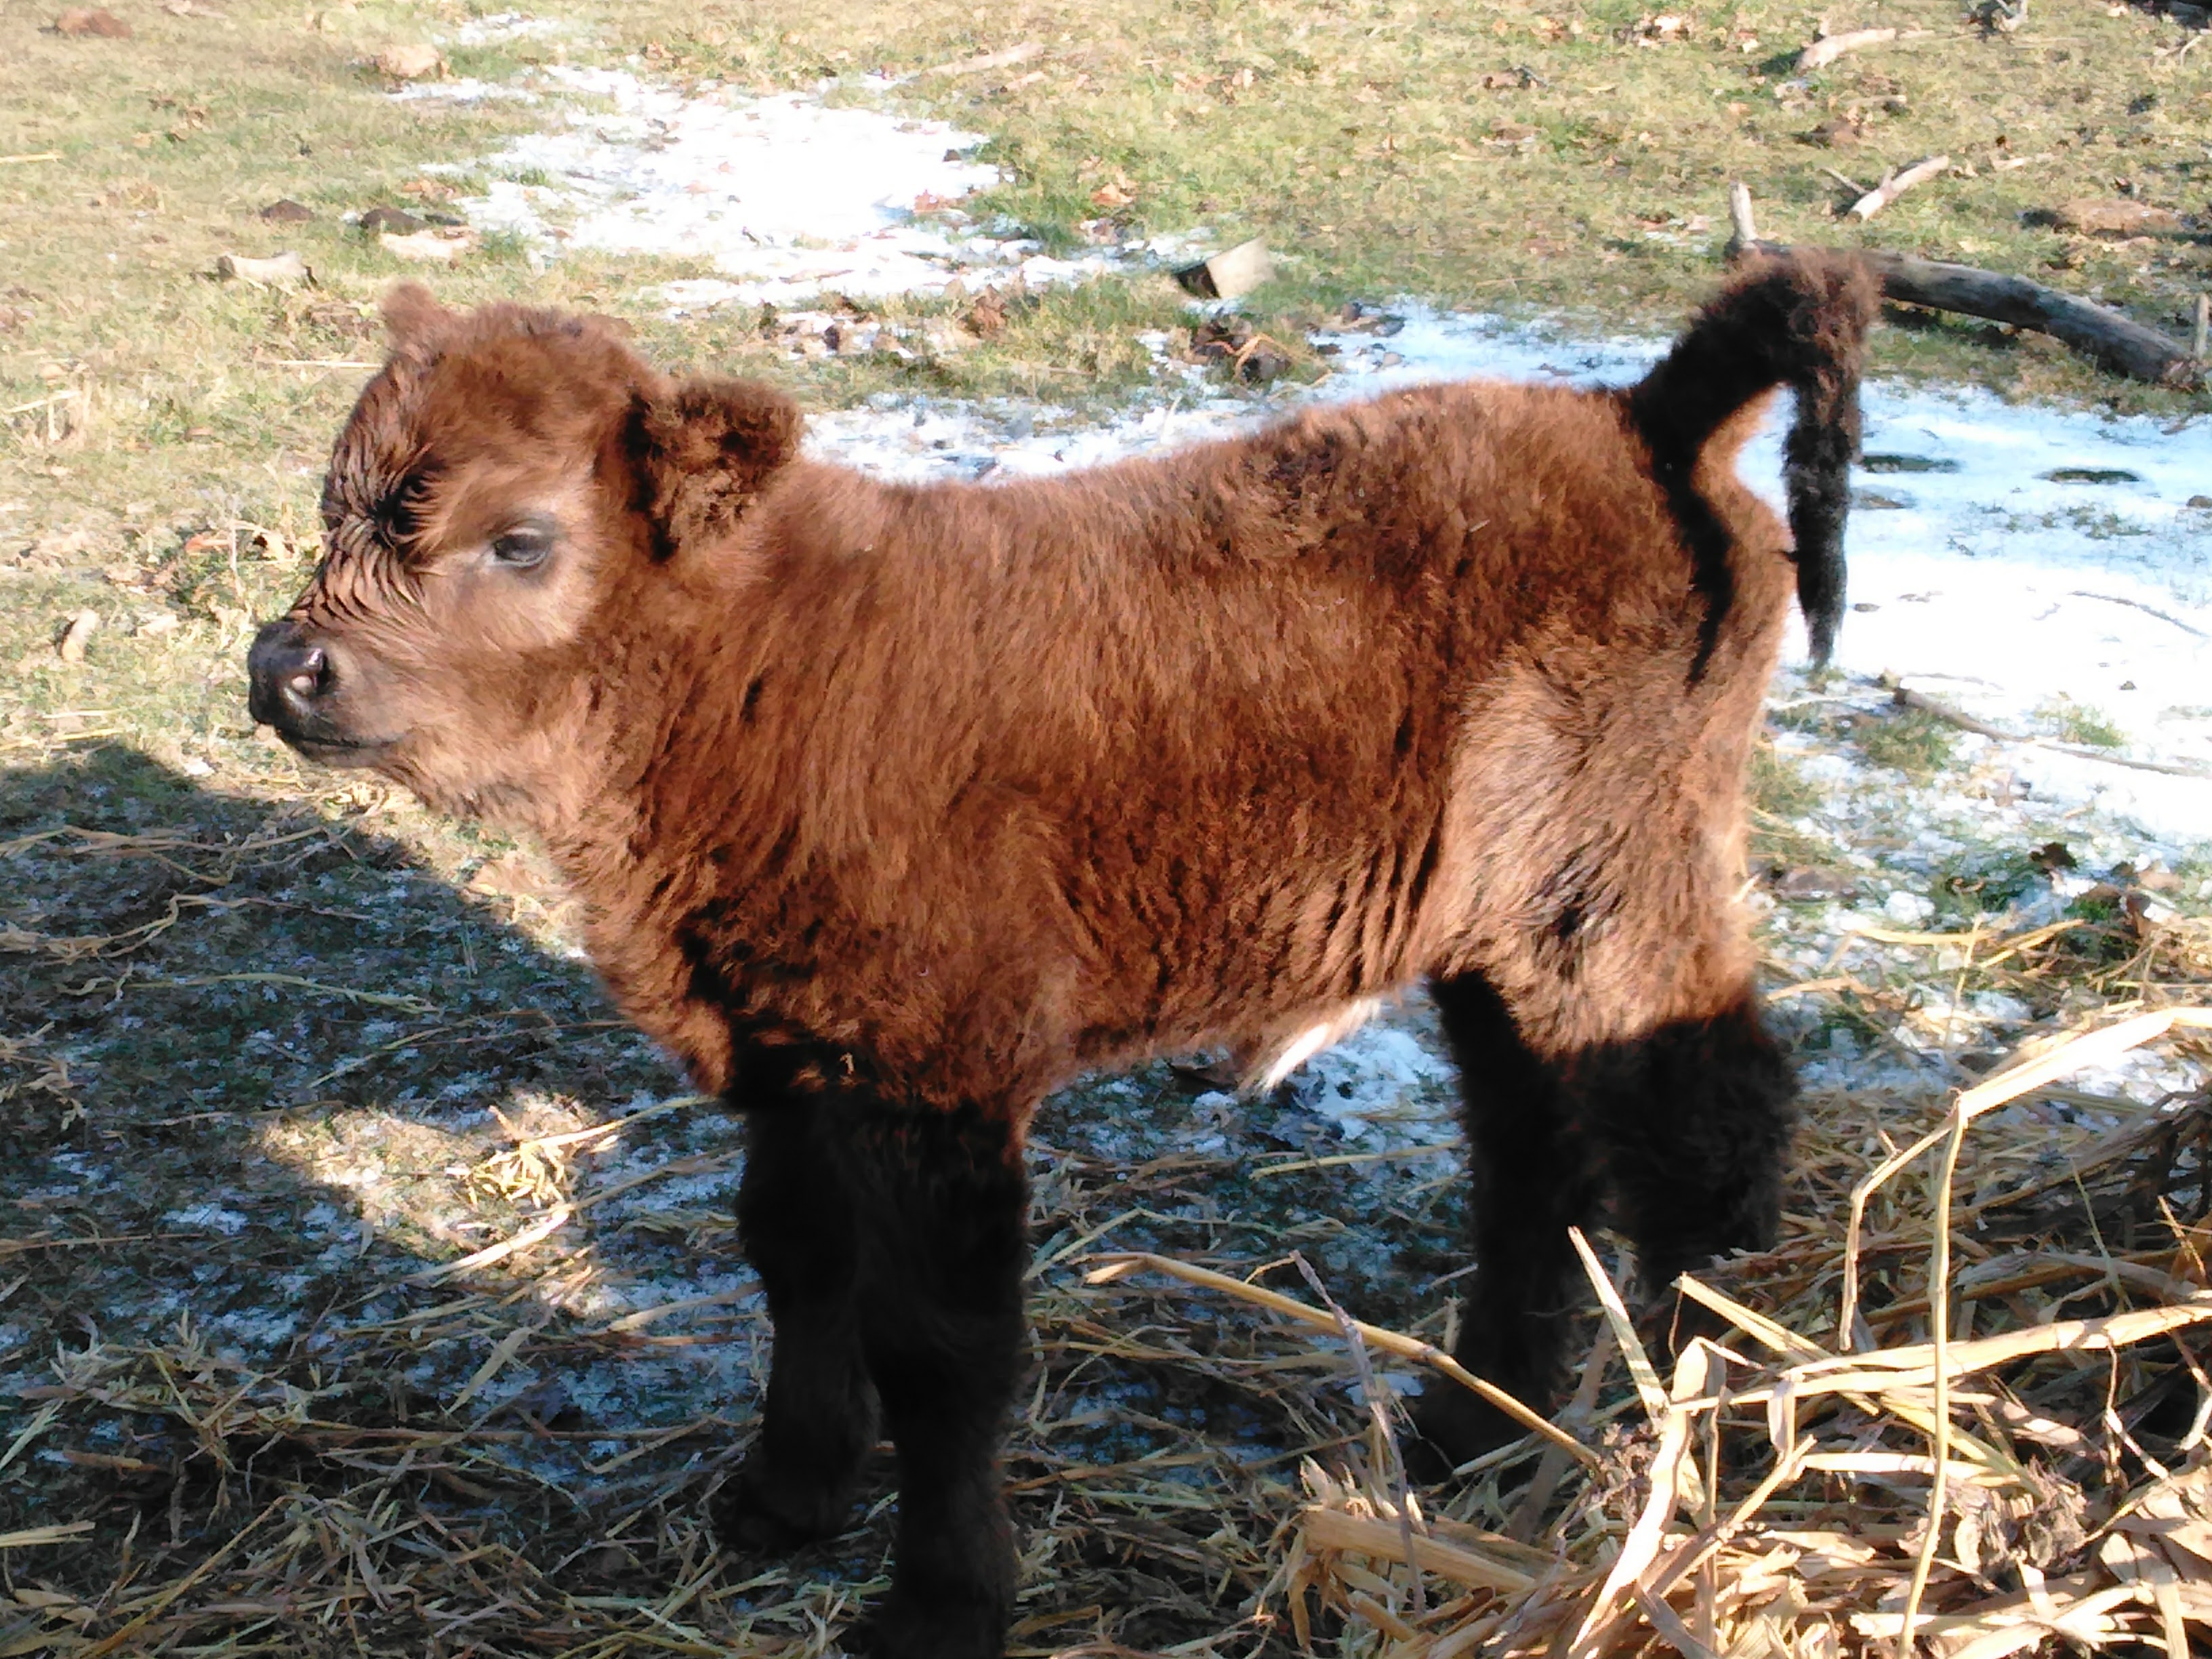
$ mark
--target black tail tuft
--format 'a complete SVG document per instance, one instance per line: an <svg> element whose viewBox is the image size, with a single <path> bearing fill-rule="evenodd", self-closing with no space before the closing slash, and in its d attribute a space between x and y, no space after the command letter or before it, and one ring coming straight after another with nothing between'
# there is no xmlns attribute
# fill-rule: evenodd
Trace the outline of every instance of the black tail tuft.
<svg viewBox="0 0 2212 1659"><path fill-rule="evenodd" d="M1785 478L1800 597L1816 664L1827 661L1841 621L1844 594L1844 532L1849 502L1849 470L1860 442L1859 373L1865 336L1877 312L1880 288L1862 261L1846 254L1800 252L1747 261L1660 363L1628 395L1629 410L1651 449L1656 474L1672 496L1685 494L1698 453L1717 428L1749 400L1779 385L1796 392L1796 415L1785 444ZM1723 545L1712 556L1700 547L1698 580L1711 606L1700 668L1717 636L1729 589Z"/></svg>

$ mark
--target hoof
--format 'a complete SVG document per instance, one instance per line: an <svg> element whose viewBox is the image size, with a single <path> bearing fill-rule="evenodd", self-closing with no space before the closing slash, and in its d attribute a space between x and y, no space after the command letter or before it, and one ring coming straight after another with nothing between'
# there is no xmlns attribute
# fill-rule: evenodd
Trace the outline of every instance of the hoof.
<svg viewBox="0 0 2212 1659"><path fill-rule="evenodd" d="M710 1503L709 1519L719 1543L725 1551L741 1555L786 1553L842 1531L852 1508L849 1496L766 1479L750 1458Z"/></svg>
<svg viewBox="0 0 2212 1659"><path fill-rule="evenodd" d="M860 1624L842 1634L840 1645L854 1659L1003 1659L1011 1611L999 1605L922 1603L896 1590L874 1607Z"/></svg>
<svg viewBox="0 0 2212 1659"><path fill-rule="evenodd" d="M1401 1448L1409 1479L1425 1486L1440 1484L1449 1479L1460 1465L1521 1437L1527 1431L1497 1408L1465 1389L1454 1388L1449 1392L1425 1396L1413 1413L1414 1434L1406 1439Z"/></svg>

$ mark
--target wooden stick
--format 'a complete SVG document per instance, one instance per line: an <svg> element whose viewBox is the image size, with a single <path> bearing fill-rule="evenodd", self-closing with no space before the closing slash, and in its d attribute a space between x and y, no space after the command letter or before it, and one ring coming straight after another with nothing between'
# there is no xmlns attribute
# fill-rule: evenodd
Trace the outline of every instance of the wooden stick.
<svg viewBox="0 0 2212 1659"><path fill-rule="evenodd" d="M1883 252L1869 255L1887 298L1938 309L1957 311L2052 335L2109 368L2154 383L2187 387L2203 384L2204 370L2177 341L2104 307L2021 277L2004 276L1967 266Z"/></svg>
<svg viewBox="0 0 2212 1659"><path fill-rule="evenodd" d="M2108 369L2152 383L2187 390L2204 385L2208 364L2179 342L2108 309L2032 281L1959 264L1872 250L1860 255L1881 281L1885 297L1894 301L1972 315L2051 335ZM1791 245L1768 241L1737 242L1732 239L1728 250L1732 259L1750 252L1787 255Z"/></svg>
<svg viewBox="0 0 2212 1659"><path fill-rule="evenodd" d="M1042 54L1045 49L1041 42L1027 41L1006 49L980 54L927 67L918 72L922 76L942 75L963 76L991 70L1012 67L1030 60Z"/></svg>
<svg viewBox="0 0 2212 1659"><path fill-rule="evenodd" d="M2065 744L2032 734L2016 732L1990 725L1923 693L1900 686L1893 693L1893 700L1900 706L1917 709L1972 733L1997 740L2040 747L2072 757L2167 775L2212 779L2212 769L2185 763L2165 763L2133 759L2083 745Z"/></svg>
<svg viewBox="0 0 2212 1659"><path fill-rule="evenodd" d="M1739 179L1731 183L1729 194L1729 208L1733 234L1729 247L1729 257L1734 258L1744 251L1757 246L1759 240L1753 216L1752 199L1747 185Z"/></svg>
<svg viewBox="0 0 2212 1659"><path fill-rule="evenodd" d="M1885 178L1881 183L1855 203L1849 210L1850 216L1863 221L1870 219L1907 190L1946 171L1951 163L1948 155L1929 157L1899 173Z"/></svg>
<svg viewBox="0 0 2212 1659"><path fill-rule="evenodd" d="M1802 52L1796 68L1801 75L1825 67L1848 52L1872 46L1888 43L1899 38L1899 31L1894 27L1876 27L1823 36L1812 42Z"/></svg>

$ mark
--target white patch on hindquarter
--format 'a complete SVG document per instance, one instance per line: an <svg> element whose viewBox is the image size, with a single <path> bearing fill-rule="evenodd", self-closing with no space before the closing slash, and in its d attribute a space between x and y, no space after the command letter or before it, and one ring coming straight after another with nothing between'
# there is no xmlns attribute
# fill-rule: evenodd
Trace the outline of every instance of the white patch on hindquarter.
<svg viewBox="0 0 2212 1659"><path fill-rule="evenodd" d="M1382 1011L1382 1000L1370 997L1349 1005L1329 1018L1301 1030L1261 1069L1245 1068L1245 1086L1249 1092L1264 1095L1273 1091L1307 1060L1345 1039Z"/></svg>

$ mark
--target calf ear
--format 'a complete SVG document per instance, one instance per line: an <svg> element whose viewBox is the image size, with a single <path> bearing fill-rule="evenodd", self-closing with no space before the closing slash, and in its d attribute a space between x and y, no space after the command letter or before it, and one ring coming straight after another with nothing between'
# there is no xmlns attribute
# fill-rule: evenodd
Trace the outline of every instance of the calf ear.
<svg viewBox="0 0 2212 1659"><path fill-rule="evenodd" d="M454 313L437 301L428 288L418 282L408 281L397 283L386 292L380 302L380 313L393 349L399 350L422 343L441 331L453 320Z"/></svg>
<svg viewBox="0 0 2212 1659"><path fill-rule="evenodd" d="M713 538L732 528L774 472L796 456L803 418L791 399L768 386L738 379L689 381L659 397L641 400L633 430L647 510L653 519L664 556L693 541Z"/></svg>

